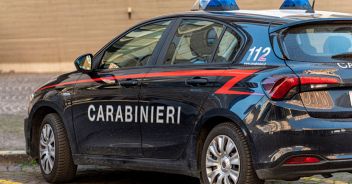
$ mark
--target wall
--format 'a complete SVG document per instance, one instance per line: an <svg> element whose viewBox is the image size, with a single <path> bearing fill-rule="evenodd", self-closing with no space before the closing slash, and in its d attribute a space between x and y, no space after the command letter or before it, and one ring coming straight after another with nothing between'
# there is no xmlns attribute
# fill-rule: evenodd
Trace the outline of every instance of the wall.
<svg viewBox="0 0 352 184"><path fill-rule="evenodd" d="M190 10L195 0L1 0L0 3L0 71L5 72L11 71L20 72L61 72L70 71L74 69L72 62L78 56L84 53L94 53L114 37L129 27L143 20L153 17L174 12L186 11ZM241 0L238 5L243 9L273 9L279 7L282 1L280 0ZM326 0L317 0L317 9L348 12L352 12L352 7L349 0L330 1ZM132 19L128 18L127 8L132 7Z"/></svg>

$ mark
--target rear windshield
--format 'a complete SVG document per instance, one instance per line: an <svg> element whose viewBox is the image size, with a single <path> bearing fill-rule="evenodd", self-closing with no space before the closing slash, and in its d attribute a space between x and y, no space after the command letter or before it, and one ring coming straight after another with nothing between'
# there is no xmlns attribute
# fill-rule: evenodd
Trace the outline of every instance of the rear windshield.
<svg viewBox="0 0 352 184"><path fill-rule="evenodd" d="M342 60L352 60L352 24L322 24L320 25L315 25L303 26L289 29L283 33L281 38L282 44L282 48L288 59L298 61L323 62L338 62Z"/></svg>

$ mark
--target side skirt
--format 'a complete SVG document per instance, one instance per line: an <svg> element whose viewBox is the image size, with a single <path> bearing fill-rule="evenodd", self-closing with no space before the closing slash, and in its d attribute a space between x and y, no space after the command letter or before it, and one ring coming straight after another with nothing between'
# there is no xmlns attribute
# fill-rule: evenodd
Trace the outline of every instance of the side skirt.
<svg viewBox="0 0 352 184"><path fill-rule="evenodd" d="M91 155L73 154L74 164L81 165L90 165L107 166L113 168L120 169L124 169L138 171L156 172L173 174L177 174L189 176L199 178L200 174L199 171L195 171L190 169L190 168L185 161L179 160L156 159L138 158L118 158L99 155Z"/></svg>

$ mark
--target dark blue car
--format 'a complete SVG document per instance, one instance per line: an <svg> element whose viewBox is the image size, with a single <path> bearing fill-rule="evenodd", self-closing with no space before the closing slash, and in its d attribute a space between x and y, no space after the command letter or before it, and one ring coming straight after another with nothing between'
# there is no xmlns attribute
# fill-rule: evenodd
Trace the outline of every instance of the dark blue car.
<svg viewBox="0 0 352 184"><path fill-rule="evenodd" d="M77 71L61 75L44 85L32 95L28 117L25 121L25 130L28 154L37 159L46 181L54 183L70 181L74 178L78 165L101 165L127 169L173 173L199 177L202 184L258 184L270 179L296 180L301 177L319 174L329 178L332 172L352 172L352 16L348 14L314 11L313 7L298 0L287 0L280 10L263 10L253 11L237 10L237 4L218 4L208 0L201 0L200 6L205 10L194 11L155 18L135 26L114 39L94 55L88 53L75 60Z"/></svg>

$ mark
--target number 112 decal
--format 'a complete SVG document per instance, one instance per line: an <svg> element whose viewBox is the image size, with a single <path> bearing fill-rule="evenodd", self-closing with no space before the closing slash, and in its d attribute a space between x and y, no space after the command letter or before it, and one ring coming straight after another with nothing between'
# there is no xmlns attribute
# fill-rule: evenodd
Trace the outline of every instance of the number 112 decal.
<svg viewBox="0 0 352 184"><path fill-rule="evenodd" d="M247 59L247 61L252 61L256 62L258 61L263 62L267 61L267 57L270 53L271 52L271 48L269 47L264 48L262 47L256 48L258 47L254 47L250 49L249 52L250 53Z"/></svg>

